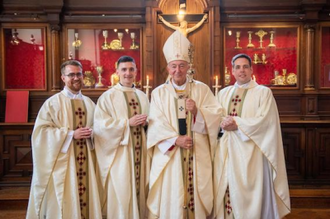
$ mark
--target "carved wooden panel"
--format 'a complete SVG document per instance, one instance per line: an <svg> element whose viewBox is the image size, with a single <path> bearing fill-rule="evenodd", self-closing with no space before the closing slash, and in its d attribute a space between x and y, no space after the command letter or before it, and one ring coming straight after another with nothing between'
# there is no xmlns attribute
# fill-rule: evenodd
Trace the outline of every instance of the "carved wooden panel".
<svg viewBox="0 0 330 219"><path fill-rule="evenodd" d="M313 177L319 180L325 180L330 181L330 128L317 128L315 131L315 139L316 141L314 146L313 167Z"/></svg>
<svg viewBox="0 0 330 219"><path fill-rule="evenodd" d="M93 7L96 8L115 7L133 7L131 8L143 7L145 1L143 0L123 0L119 1L113 0L96 0L98 1L93 1ZM73 7L82 8L82 7L86 8L90 8L91 4L91 1L89 0L67 0L65 4L68 7Z"/></svg>
<svg viewBox="0 0 330 219"><path fill-rule="evenodd" d="M21 130L10 130L7 125L3 131L3 127L1 127L0 134L0 187L4 186L23 185L29 185L31 179L33 166L32 165L32 152L30 140L31 139L32 127L25 127Z"/></svg>
<svg viewBox="0 0 330 219"><path fill-rule="evenodd" d="M311 97L306 97L306 113L307 115L311 115L316 114L317 110L316 108L317 106L317 98L313 96Z"/></svg>
<svg viewBox="0 0 330 219"><path fill-rule="evenodd" d="M301 98L297 96L276 96L275 94L275 97L279 113L281 116L284 115L301 115L302 111L301 106Z"/></svg>
<svg viewBox="0 0 330 219"><path fill-rule="evenodd" d="M328 115L329 117L330 113L330 95L328 94L324 95L320 95L318 98L317 106L318 112L321 115Z"/></svg>
<svg viewBox="0 0 330 219"><path fill-rule="evenodd" d="M305 156L305 151L306 149L304 137L305 135L304 129L298 128L282 128L282 133L284 152L285 156L287 173L289 182L300 181L304 180L305 176L305 161L306 163Z"/></svg>

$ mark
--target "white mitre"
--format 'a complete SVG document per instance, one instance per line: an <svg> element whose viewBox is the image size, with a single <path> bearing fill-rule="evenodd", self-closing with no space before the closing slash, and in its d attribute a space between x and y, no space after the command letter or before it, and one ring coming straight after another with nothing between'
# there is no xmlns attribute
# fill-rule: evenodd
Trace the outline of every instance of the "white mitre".
<svg viewBox="0 0 330 219"><path fill-rule="evenodd" d="M167 40L164 45L163 50L163 52L167 62L168 63L172 61L181 60L189 62L188 50L190 45L190 41L178 30L176 30Z"/></svg>

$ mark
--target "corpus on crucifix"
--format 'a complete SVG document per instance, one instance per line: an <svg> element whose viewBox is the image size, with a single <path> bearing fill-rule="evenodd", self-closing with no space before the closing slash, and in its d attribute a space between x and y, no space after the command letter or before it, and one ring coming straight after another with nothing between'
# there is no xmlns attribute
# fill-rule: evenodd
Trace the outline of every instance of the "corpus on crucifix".
<svg viewBox="0 0 330 219"><path fill-rule="evenodd" d="M163 16L159 15L158 16L160 21L164 23L164 24L172 29L177 30L179 30L186 38L187 36L187 35L195 30L201 26L207 18L208 16L209 15L205 14L202 19L197 24L190 28L188 28L188 22L186 20L182 20L185 18L183 17L179 18L179 25L177 26L170 23L163 18Z"/></svg>

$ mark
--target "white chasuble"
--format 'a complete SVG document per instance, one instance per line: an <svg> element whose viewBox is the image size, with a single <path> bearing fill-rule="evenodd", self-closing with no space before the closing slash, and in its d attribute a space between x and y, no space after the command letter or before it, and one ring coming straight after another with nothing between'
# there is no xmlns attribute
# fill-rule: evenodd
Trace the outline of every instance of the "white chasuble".
<svg viewBox="0 0 330 219"><path fill-rule="evenodd" d="M147 155L146 146L145 130L142 126L132 127L129 126L129 119L136 114L148 114L149 104L147 96L141 91L137 89L124 87L118 83L114 88L110 89L101 95L96 106L94 118L94 130L95 148L102 187L102 212L109 218L123 219L132 218L132 219L145 218L146 212L146 203L149 163Z"/></svg>
<svg viewBox="0 0 330 219"><path fill-rule="evenodd" d="M179 131L177 105L177 101L178 97L170 81L153 90L150 109L147 146L150 157L152 154L152 164L150 174L150 189L147 202L149 213L149 218L183 218L186 210L184 207L186 191L184 189L182 161L182 156L180 148L176 146L171 150L164 153L159 149L159 145L162 141L179 136ZM194 81L191 85L191 98L196 102L196 106L203 117L207 134L200 134L193 131L193 137L194 145L192 150L193 162L193 191L188 191L193 193L194 200L193 207L195 218L205 218L211 213L213 206L212 167L213 148L216 146L218 129L220 122L220 108L208 86L198 81Z"/></svg>
<svg viewBox="0 0 330 219"><path fill-rule="evenodd" d="M84 126L93 127L93 117L95 105L92 100L87 97L83 96L83 100L74 100L78 103L73 104L72 100L63 91L47 99L41 108L37 117L32 135L33 167L33 176L31 185L31 189L27 214L27 218L35 219L38 218L89 218L98 219L102 218L94 164L93 162L94 154L93 147L89 138L86 141L72 140L68 149L65 153L61 151L63 145L70 130L75 130L78 125Z"/></svg>
<svg viewBox="0 0 330 219"><path fill-rule="evenodd" d="M248 218L281 218L290 212L290 201L281 134L279 117L275 100L270 89L259 85L252 80L246 88L239 88L235 86L230 86L223 89L219 92L218 97L219 102L226 111L227 115L233 116L238 126L239 131L245 135L245 138L241 137L238 131L225 131L216 150L214 162L214 176L215 200L214 213L217 218L225 218L226 210L233 215L235 219ZM225 201L225 193L229 186L230 209Z"/></svg>

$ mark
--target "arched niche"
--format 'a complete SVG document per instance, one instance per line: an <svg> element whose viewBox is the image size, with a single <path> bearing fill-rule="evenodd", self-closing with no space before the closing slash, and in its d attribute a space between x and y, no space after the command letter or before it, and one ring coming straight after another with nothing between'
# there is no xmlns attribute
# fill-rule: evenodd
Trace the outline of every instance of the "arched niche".
<svg viewBox="0 0 330 219"><path fill-rule="evenodd" d="M188 34L187 38L194 46L195 51L194 60L194 65L196 72L194 78L203 82L210 85L213 76L212 69L211 57L212 53L212 42L211 31L213 18L213 10L210 11L207 1L203 0L186 0L186 14L201 14L208 13L209 17L207 21L202 24L199 28ZM174 30L168 27L161 22L156 17L155 29L156 35L155 40L155 44L156 48L155 53L156 57L155 57L157 65L156 68L157 76L156 81L157 85L164 83L166 79L168 74L166 68L167 64L162 50L163 46L167 39L174 31ZM160 0L158 3L158 14L173 15L178 14L179 8L179 0ZM193 26L199 21L188 21L188 28ZM179 25L179 23L171 23L174 25Z"/></svg>

